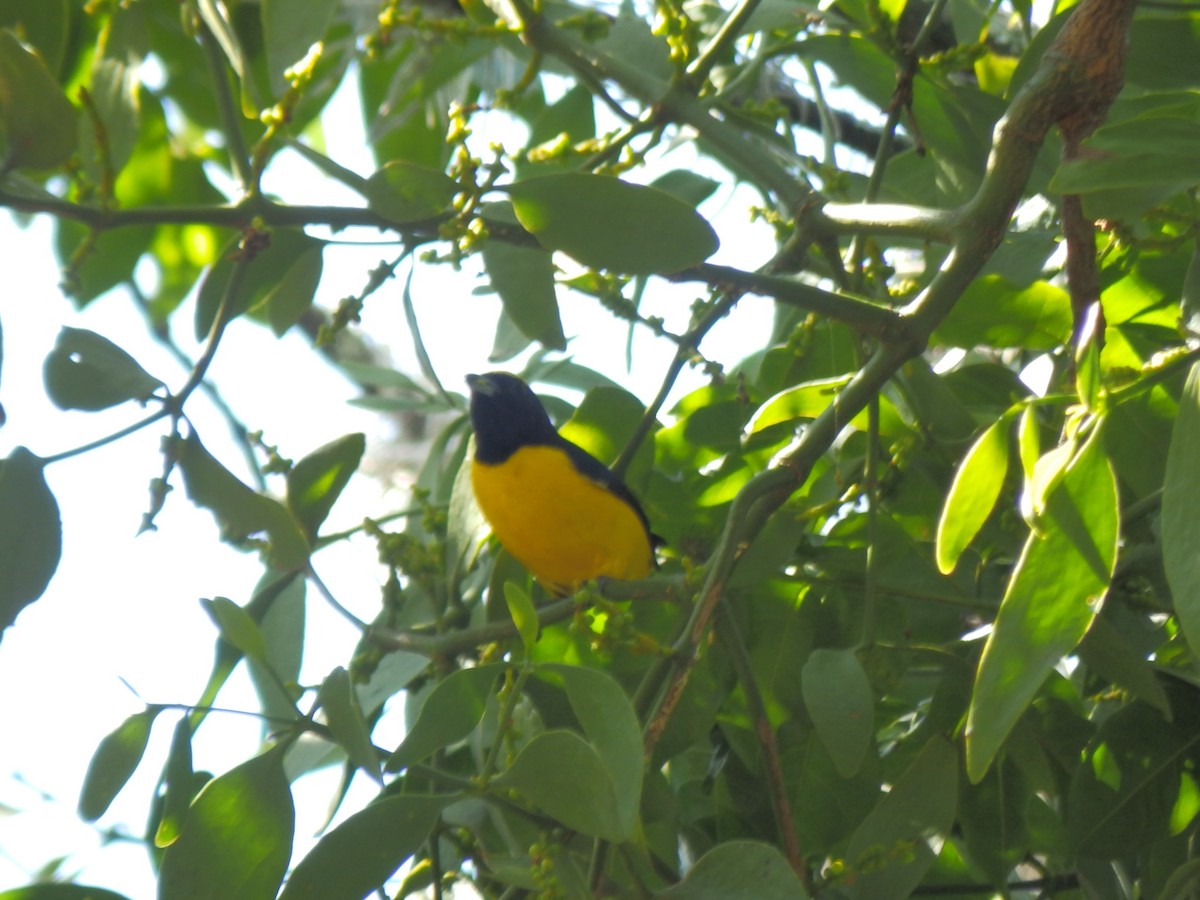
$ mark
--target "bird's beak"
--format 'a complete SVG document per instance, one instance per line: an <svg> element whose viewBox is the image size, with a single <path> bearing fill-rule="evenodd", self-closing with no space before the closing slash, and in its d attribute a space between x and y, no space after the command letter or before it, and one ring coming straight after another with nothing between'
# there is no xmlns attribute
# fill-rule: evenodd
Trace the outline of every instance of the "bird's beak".
<svg viewBox="0 0 1200 900"><path fill-rule="evenodd" d="M468 386L472 392L481 394L485 396L493 396L496 392L494 384L485 376L474 374L468 374L465 379Z"/></svg>

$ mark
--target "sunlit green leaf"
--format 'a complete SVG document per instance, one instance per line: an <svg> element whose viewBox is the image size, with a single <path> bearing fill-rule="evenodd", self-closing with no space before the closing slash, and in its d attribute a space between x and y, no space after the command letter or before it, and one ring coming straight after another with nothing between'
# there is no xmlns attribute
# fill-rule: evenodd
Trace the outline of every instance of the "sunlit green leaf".
<svg viewBox="0 0 1200 900"><path fill-rule="evenodd" d="M1190 370L1175 422L1168 455L1162 502L1162 526L1163 562L1171 589L1174 607L1184 634L1194 653L1200 653L1200 589L1200 517L1200 480L1196 476L1196 461L1200 446L1200 364L1195 364Z"/></svg>
<svg viewBox="0 0 1200 900"><path fill-rule="evenodd" d="M202 605L220 630L222 637L248 657L261 661L266 659L266 647L265 640L257 625L247 612L227 598L217 597L210 600L201 600Z"/></svg>
<svg viewBox="0 0 1200 900"><path fill-rule="evenodd" d="M163 806L160 819L153 839L155 848L166 848L178 838L183 819L196 791L196 781L192 760L192 731L189 716L181 716L175 726L171 745L163 771L160 786L164 791Z"/></svg>
<svg viewBox="0 0 1200 900"><path fill-rule="evenodd" d="M0 900L130 900L125 895L104 889L76 884L60 883L42 883L0 892Z"/></svg>
<svg viewBox="0 0 1200 900"><path fill-rule="evenodd" d="M1007 417L1002 417L986 429L970 448L960 464L946 499L938 525L936 545L936 558L939 569L947 574L953 571L962 553L974 538L991 513L1000 495L1007 474L1009 445Z"/></svg>
<svg viewBox="0 0 1200 900"><path fill-rule="evenodd" d="M1029 534L981 658L966 728L967 771L974 782L983 776L1012 728L1061 657L1073 650L1087 631L1107 591L1116 559L1119 524L1116 484L1097 426L1045 499L1045 510L1039 521L1039 531Z"/></svg>
<svg viewBox="0 0 1200 900"><path fill-rule="evenodd" d="M849 380L849 376L844 376L803 383L786 389L767 400L755 413L748 427L751 434L757 433L782 422L816 418L829 407L840 390ZM880 411L879 434L884 437L897 437L909 431L893 405L886 397L880 397ZM863 410L846 424L865 432L868 428L868 414Z"/></svg>
<svg viewBox="0 0 1200 900"><path fill-rule="evenodd" d="M935 337L940 341L954 346L969 347L984 345L998 348L1021 347L1027 350L1045 350L1058 346L1070 335L1072 321L1069 299L1065 290L1044 281L1036 281L1026 286L1017 286L1001 275L985 275L974 280L939 327Z"/></svg>
<svg viewBox="0 0 1200 900"><path fill-rule="evenodd" d="M358 467L365 449L365 436L359 432L335 440L317 449L296 463L289 472L287 478L287 504L292 513L303 527L310 540L314 538L335 502Z"/></svg>
<svg viewBox="0 0 1200 900"><path fill-rule="evenodd" d="M514 582L506 582L504 586L504 596L511 616L517 628L527 654L536 642L539 629L536 611L532 600L524 589Z"/></svg>
<svg viewBox="0 0 1200 900"><path fill-rule="evenodd" d="M294 809L290 789L282 767L283 748L277 745L209 782L197 796L183 818L179 838L164 851L158 885L158 895L161 900L272 900L281 884L291 855L294 826Z"/></svg>

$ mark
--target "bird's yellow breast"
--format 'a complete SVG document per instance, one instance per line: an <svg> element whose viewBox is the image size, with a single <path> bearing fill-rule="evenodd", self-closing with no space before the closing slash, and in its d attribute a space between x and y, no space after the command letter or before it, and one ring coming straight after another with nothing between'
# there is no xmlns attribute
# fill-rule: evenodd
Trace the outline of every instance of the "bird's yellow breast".
<svg viewBox="0 0 1200 900"><path fill-rule="evenodd" d="M580 473L561 449L543 446L522 447L502 463L492 465L472 460L472 482L478 505L504 548L550 590L564 590L601 576L626 580L647 577L653 569L653 554L647 530L632 506L606 488Z"/></svg>

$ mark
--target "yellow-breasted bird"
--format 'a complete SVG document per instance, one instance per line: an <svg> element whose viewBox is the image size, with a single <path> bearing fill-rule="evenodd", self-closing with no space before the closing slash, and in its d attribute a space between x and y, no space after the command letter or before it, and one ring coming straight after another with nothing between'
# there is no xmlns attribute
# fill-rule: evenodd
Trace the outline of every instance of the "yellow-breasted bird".
<svg viewBox="0 0 1200 900"><path fill-rule="evenodd" d="M479 506L502 546L553 593L564 594L586 581L602 577L629 580L648 576L655 567L654 546L662 540L652 534L644 511L624 483L596 458L558 434L539 399L521 379L505 372L467 376L471 392L470 415L475 433L475 454L471 464L472 485Z"/></svg>

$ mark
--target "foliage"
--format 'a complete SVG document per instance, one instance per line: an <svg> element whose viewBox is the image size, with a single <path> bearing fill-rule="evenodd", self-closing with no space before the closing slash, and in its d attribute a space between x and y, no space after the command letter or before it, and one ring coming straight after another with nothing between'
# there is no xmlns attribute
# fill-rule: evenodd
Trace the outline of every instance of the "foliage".
<svg viewBox="0 0 1200 900"><path fill-rule="evenodd" d="M1195 890L1200 707L1193 646L1200 637L1196 449L1200 434L1197 213L1200 13L1088 0L1037 24L1028 3L751 0L598 7L555 0L422 5L210 0L23 0L0 7L0 206L54 218L66 289L81 308L115 288L139 298L151 330L169 342L190 296L202 352L182 386L170 387L104 336L68 327L46 352L45 389L62 410L147 409L112 435L45 458L16 447L0 465L0 628L43 594L62 556L60 514L43 472L143 428L165 435L145 529L180 485L240 550L262 554L265 574L254 596L205 602L219 635L209 685L188 711L154 705L117 726L95 751L79 813L98 820L139 765L163 767L145 838L165 897L352 898L450 890L457 896L872 897L993 892L1177 898ZM501 305L492 362L520 367L528 381L584 394L579 406L547 398L564 431L624 473L665 542L660 573L642 583L592 585L553 601L483 535L462 472L468 441L463 393L441 383L421 341L411 282L399 292L423 370L416 378L338 350L358 340L358 314L411 265L484 272ZM361 464L364 437L337 435L295 464L261 445L254 487L226 468L187 418L229 328L303 330L358 385L369 409L445 414L407 510L371 516L354 534L326 533L325 520ZM330 603L311 561L327 545L365 535L378 544L383 588L359 642L319 684L301 684L306 582ZM674 356L649 407L569 357L558 303L570 296L674 346ZM244 660L264 702L264 750L217 776L192 770L191 742L230 673ZM306 855L293 855L293 780L316 764L373 781L377 798L340 816ZM340 231L358 227L394 237L399 249L334 309L312 303ZM360 89L377 170L358 174L322 152L323 113L346 81ZM359 204L313 208L271 198L261 185L288 148L361 196ZM732 308L770 297L775 325L746 360L706 356L703 339ZM751 215L773 225L777 245L750 247L717 245ZM681 284L696 286L684 326L644 311ZM117 896L63 884L29 886L0 897ZM379 746L375 726L403 708L408 731L399 746ZM166 759L144 759L153 729L177 722ZM708 383L665 404L688 365Z"/></svg>

